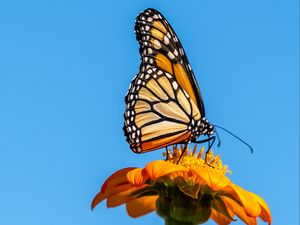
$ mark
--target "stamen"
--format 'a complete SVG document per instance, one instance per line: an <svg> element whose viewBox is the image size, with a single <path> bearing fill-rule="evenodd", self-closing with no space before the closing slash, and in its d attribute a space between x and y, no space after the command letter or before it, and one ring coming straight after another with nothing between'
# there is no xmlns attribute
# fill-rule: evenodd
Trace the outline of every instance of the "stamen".
<svg viewBox="0 0 300 225"><path fill-rule="evenodd" d="M214 156L214 154L212 150L210 150L207 154L207 162L209 162L209 165L206 163L204 158L203 157L204 147L201 148L198 154L196 154L196 150L197 146L194 147L192 151L187 147L185 152L184 153L183 152L184 148L185 147L181 146L178 148L174 145L172 151L168 149L167 151L168 157L167 161L172 163L174 164L178 164L185 167L188 168L199 167L204 168L202 167L213 169L211 170L216 170L222 173L222 174L231 173L230 169L229 171L227 165L223 165L219 155ZM181 156L180 162L178 163L178 161ZM183 155L181 157L182 152L183 153ZM166 154L165 152L164 155Z"/></svg>
<svg viewBox="0 0 300 225"><path fill-rule="evenodd" d="M202 158L203 152L204 152L204 148L203 146L200 150L197 158L199 159Z"/></svg>
<svg viewBox="0 0 300 225"><path fill-rule="evenodd" d="M194 146L193 153L194 156L196 154L197 144Z"/></svg>

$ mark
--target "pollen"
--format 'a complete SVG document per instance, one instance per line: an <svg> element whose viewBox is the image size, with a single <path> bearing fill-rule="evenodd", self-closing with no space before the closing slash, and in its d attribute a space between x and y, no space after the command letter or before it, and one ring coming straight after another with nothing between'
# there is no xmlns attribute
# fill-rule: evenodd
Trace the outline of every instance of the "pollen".
<svg viewBox="0 0 300 225"><path fill-rule="evenodd" d="M213 151L211 149L206 153L204 153L204 147L201 148L198 154L196 153L197 151L197 145L195 145L192 151L188 146L185 152L183 146L177 147L178 146L173 146L173 150L167 149L167 153L163 153L164 156L168 155L167 160L169 162L180 165L187 168L204 167L220 172L223 174L229 173L230 175L232 171L228 170L228 165L223 165L220 155L214 155ZM206 161L205 159L206 156Z"/></svg>

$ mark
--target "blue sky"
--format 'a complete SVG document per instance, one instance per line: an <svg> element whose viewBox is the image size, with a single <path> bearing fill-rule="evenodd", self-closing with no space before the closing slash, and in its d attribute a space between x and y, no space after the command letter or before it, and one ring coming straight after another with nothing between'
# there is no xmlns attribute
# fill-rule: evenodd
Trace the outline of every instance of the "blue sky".
<svg viewBox="0 0 300 225"><path fill-rule="evenodd" d="M104 3L97 1L16 1L0 2L0 167L0 224L11 225L124 224L164 224L154 213L139 219L130 219L122 207L107 210L103 202L92 212L90 208L90 202L106 178L116 170L130 166L143 166L148 162L162 157L160 150L138 156L131 152L122 131L124 104L124 97L131 79L137 73L139 66L138 46L133 32L134 20L139 12L149 7L159 9L170 22L181 40L197 78L205 103L207 117L211 122L221 125L234 132L251 144L255 151L252 156L245 146L221 130L222 147L214 150L221 153L223 160L233 172L231 179L239 185L262 196L270 206L275 224L299 224L299 21L299 3L295 0L240 1L236 0L224 1L220 0L168 1L108 1Z"/></svg>

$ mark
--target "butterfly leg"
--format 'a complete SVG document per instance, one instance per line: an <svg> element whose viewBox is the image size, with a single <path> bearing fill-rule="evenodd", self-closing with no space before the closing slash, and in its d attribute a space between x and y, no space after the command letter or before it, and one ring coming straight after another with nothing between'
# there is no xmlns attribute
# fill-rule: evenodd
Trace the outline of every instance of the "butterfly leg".
<svg viewBox="0 0 300 225"><path fill-rule="evenodd" d="M166 156L165 160L166 162L169 158L168 150L166 146L165 148L166 152Z"/></svg>
<svg viewBox="0 0 300 225"><path fill-rule="evenodd" d="M201 143L205 143L210 141L213 140L212 143L213 145L215 138L215 136L211 136L213 137L210 137L206 139L193 142L194 143L200 144ZM210 147L212 146L211 144Z"/></svg>
<svg viewBox="0 0 300 225"><path fill-rule="evenodd" d="M185 152L186 152L187 148L187 144L184 144L184 147L182 152L177 162L178 165L180 161Z"/></svg>
<svg viewBox="0 0 300 225"><path fill-rule="evenodd" d="M208 149L205 154L205 163L211 166L207 160L207 156L209 152L215 141L215 136L212 136L214 137L211 137L210 141L209 139L208 142L209 144Z"/></svg>

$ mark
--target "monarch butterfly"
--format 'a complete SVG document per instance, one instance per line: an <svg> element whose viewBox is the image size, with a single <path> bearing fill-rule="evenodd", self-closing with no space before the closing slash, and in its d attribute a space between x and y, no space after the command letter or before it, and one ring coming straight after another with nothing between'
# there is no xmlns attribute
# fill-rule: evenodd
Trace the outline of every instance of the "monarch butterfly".
<svg viewBox="0 0 300 225"><path fill-rule="evenodd" d="M169 146L175 144L187 144L191 142L195 142L199 143L210 140L214 141L215 137L213 135L216 129L208 121L205 117L205 110L201 94L194 74L180 42L174 31L162 14L156 10L149 8L137 16L135 24L135 28L136 38L140 45L141 64L139 72L131 82L128 92L125 97L126 107L124 115L124 125L123 129L132 150L136 153L143 153ZM196 140L201 135L207 135L208 139L201 141Z"/></svg>

